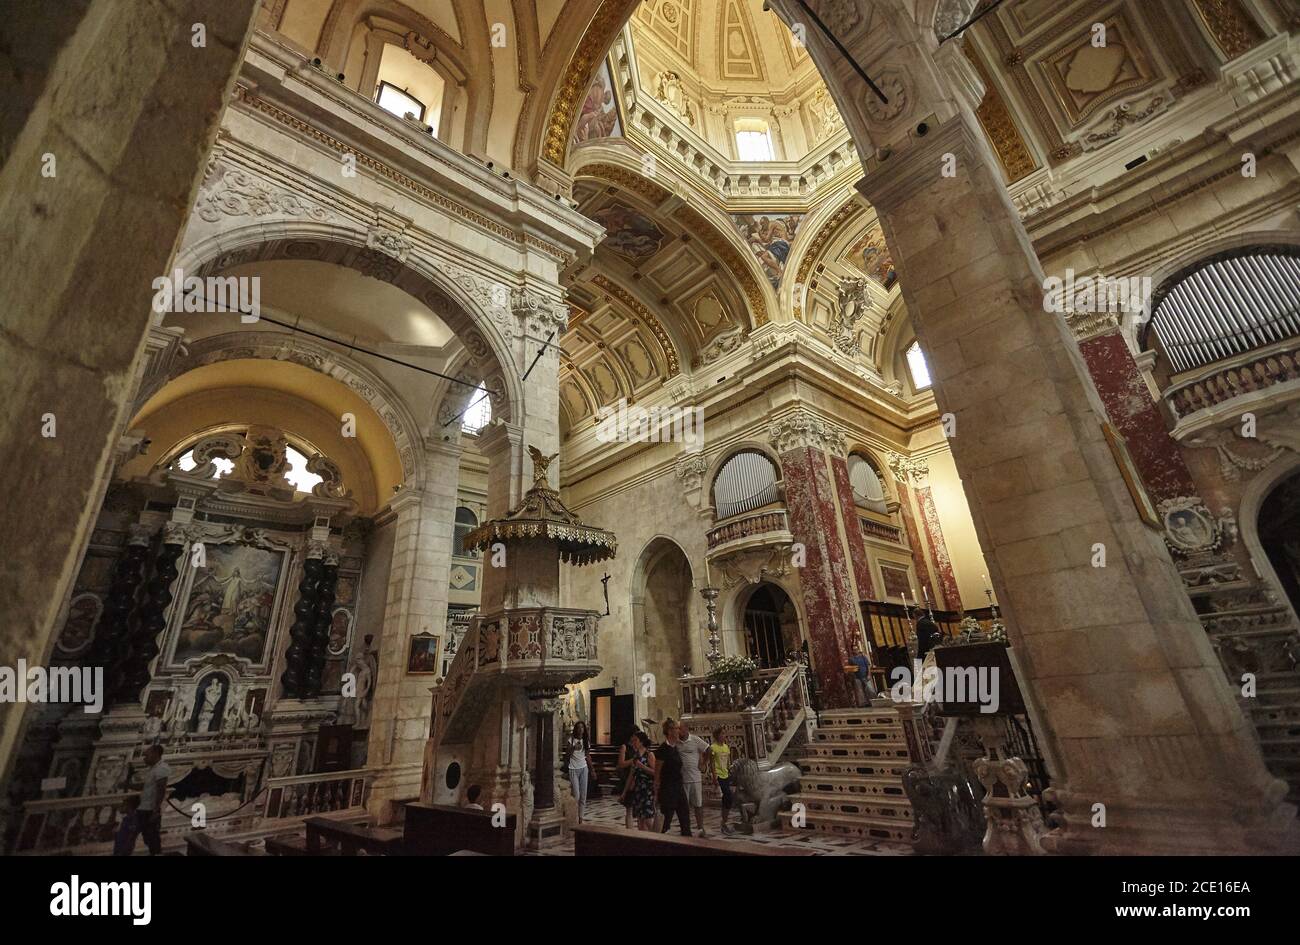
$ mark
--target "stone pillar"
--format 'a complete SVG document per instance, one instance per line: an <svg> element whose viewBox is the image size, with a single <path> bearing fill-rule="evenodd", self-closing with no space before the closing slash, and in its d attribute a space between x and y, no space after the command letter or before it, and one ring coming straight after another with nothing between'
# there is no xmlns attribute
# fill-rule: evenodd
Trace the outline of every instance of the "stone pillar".
<svg viewBox="0 0 1300 945"><path fill-rule="evenodd" d="M853 573L859 600L876 599L864 536L847 468L846 457L832 454L828 458Z"/></svg>
<svg viewBox="0 0 1300 945"><path fill-rule="evenodd" d="M1062 320L1043 312L1043 275L973 117L963 112L866 177L860 187L879 212L896 259L905 298L929 362L940 409L956 415L958 435L950 440L982 546L992 554L991 570L1028 689L1037 703L1065 823L1046 842L1060 852L1260 850L1276 842L1288 812L1279 806L1285 788L1265 771L1254 736L1226 687L1209 644L1157 534L1142 524L1100 427L1104 413ZM943 178L939 170L949 153L957 158L957 177ZM1091 827L1098 802L1108 810L1107 829ZM1091 565L1098 544L1109 549L1106 568Z"/></svg>
<svg viewBox="0 0 1300 945"><path fill-rule="evenodd" d="M6 286L6 303L0 313L0 371L6 379L5 409L0 416L0 456L22 459L23 473L6 476L10 491L0 513L0 532L18 553L7 557L0 586L0 665L44 661L52 643L55 618L82 560L119 433L126 421L127 398L149 324L153 279L168 270L245 44L259 0L149 0L125 17L116 0L50 4L41 0L12 0L0 24L0 93L7 105L0 122L0 218L6 221L0 263L0 285ZM18 739L23 705L0 704L0 762L6 769ZM54 417L55 436L41 436L46 414ZM205 26L205 46L194 46L195 23Z"/></svg>
<svg viewBox="0 0 1300 945"><path fill-rule="evenodd" d="M1267 774L1253 734L1225 684L1214 655L1157 534L1142 523L1102 432L1104 411L1064 320L1044 312L1044 276L973 111L980 85L953 55L936 62L933 36L912 20L905 0L876 0L867 7L848 0L811 0L857 62L869 64L889 92L883 102L853 72L844 55L809 24L809 47L867 164L859 189L878 212L898 269L904 298L927 356L940 409L958 419L951 446L996 590L1052 771L1062 823L1044 843L1056 852L1250 852L1292 846L1297 833L1293 810L1282 803L1286 785ZM789 23L802 18L792 0L770 0ZM1108 549L1105 568L1092 566L1098 544ZM1104 804L1106 827L1092 827L1098 804Z"/></svg>
<svg viewBox="0 0 1300 945"><path fill-rule="evenodd" d="M844 671L855 643L864 644L858 589L854 585L852 560L842 524L841 505L833 482L832 457L844 458L845 447L842 435L818 418L800 409L774 421L768 433L780 457L791 534L803 546L804 562L799 571L812 667L817 676L820 701L823 708L847 708L856 705Z"/></svg>
<svg viewBox="0 0 1300 945"><path fill-rule="evenodd" d="M401 490L389 505L397 516L383 629L378 644L378 670L369 728L368 765L385 769L372 786L370 810L379 820L387 820L392 799L419 795L424 746L429 724L429 691L433 684L431 676L406 674L410 637L423 632L441 634L445 627L460 451L459 443L439 442L425 449L425 490Z"/></svg>
<svg viewBox="0 0 1300 945"><path fill-rule="evenodd" d="M924 458L907 457L892 452L888 461L896 482L900 501L900 511L912 550L913 561L922 590L917 597L917 605L925 610L926 598L934 609L960 611L962 606L928 479L928 464Z"/></svg>

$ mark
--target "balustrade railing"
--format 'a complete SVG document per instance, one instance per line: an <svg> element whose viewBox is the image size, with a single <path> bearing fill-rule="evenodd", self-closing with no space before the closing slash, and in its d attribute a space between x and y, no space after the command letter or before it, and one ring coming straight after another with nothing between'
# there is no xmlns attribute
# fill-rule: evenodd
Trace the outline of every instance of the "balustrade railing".
<svg viewBox="0 0 1300 945"><path fill-rule="evenodd" d="M302 775L268 779L266 786L266 799L263 816L271 820L280 820L364 807L368 784L372 774L368 769Z"/></svg>
<svg viewBox="0 0 1300 945"><path fill-rule="evenodd" d="M761 670L745 680L729 682L712 681L705 677L689 677L682 680L683 718L699 733L711 732L714 728L722 728L724 736L737 756L754 759L763 768L776 763L801 729L810 725L812 715L808 700L806 677L803 664L790 664L780 669Z"/></svg>
<svg viewBox="0 0 1300 945"><path fill-rule="evenodd" d="M862 530L865 535L897 544L903 544L901 531L899 527L875 521L875 520L860 516L859 519Z"/></svg>
<svg viewBox="0 0 1300 945"><path fill-rule="evenodd" d="M788 514L785 509L767 509L733 517L709 530L707 537L708 548L712 550L729 543L771 534L788 538L789 534Z"/></svg>
<svg viewBox="0 0 1300 945"><path fill-rule="evenodd" d="M1236 397L1300 379L1300 344L1293 338L1270 349L1255 350L1215 364L1206 371L1171 385L1162 396L1176 419L1181 421L1193 414L1222 404Z"/></svg>
<svg viewBox="0 0 1300 945"><path fill-rule="evenodd" d="M16 853L56 853L98 845L110 846L123 813L123 804L129 799L139 797L139 792L122 793L37 800L24 803L15 849Z"/></svg>

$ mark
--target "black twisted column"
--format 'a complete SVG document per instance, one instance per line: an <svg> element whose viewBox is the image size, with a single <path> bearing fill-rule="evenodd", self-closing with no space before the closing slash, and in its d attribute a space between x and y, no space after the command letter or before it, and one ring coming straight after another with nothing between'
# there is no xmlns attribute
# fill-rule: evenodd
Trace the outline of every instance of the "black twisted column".
<svg viewBox="0 0 1300 945"><path fill-rule="evenodd" d="M177 561L184 549L186 539L184 526L169 521L164 527L162 542L152 573L145 585L143 597L134 628L127 638L128 648L124 657L114 670L119 682L113 701L119 703L138 702L151 677L150 665L159 653L158 640L166 625L166 611L173 599L171 588L178 576Z"/></svg>
<svg viewBox="0 0 1300 945"><path fill-rule="evenodd" d="M338 575L338 562L336 554L327 551L322 560L321 577L318 585L314 625L307 654L303 695L307 697L317 696L321 693L323 672L327 660L333 607L335 600Z"/></svg>
<svg viewBox="0 0 1300 945"><path fill-rule="evenodd" d="M130 617L136 606L136 595L143 581L149 551L150 537L148 526L133 524L123 553L118 561L102 613L94 632L92 647L88 656L88 665L105 668L107 694L110 699L120 686L120 679L111 674L111 670L126 653Z"/></svg>
<svg viewBox="0 0 1300 945"><path fill-rule="evenodd" d="M305 694L307 661L310 652L316 617L317 594L323 571L322 549L313 546L308 551L298 589L299 595L294 607L295 621L290 630L290 644L286 653L285 668L281 678L285 696L289 698L302 698Z"/></svg>

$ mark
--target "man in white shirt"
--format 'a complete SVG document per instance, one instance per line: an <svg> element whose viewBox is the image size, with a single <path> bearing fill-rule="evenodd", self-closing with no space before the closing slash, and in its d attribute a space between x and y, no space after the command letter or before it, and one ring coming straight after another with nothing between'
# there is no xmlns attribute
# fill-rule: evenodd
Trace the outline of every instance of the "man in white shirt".
<svg viewBox="0 0 1300 945"><path fill-rule="evenodd" d="M154 744L145 749L144 760L147 766L142 777L142 786L138 809L126 816L134 819L126 850L128 854L134 849L136 839L142 835L150 854L155 856L161 853L160 825L161 821L161 807L166 794L167 782L173 772L162 760L163 752L161 746Z"/></svg>
<svg viewBox="0 0 1300 945"><path fill-rule="evenodd" d="M676 748L681 758L683 788L688 805L694 812L698 835L702 837L707 836L704 825L703 798L702 782L705 766L709 758L708 744L698 736L690 734L688 722L680 721L678 727L678 741Z"/></svg>

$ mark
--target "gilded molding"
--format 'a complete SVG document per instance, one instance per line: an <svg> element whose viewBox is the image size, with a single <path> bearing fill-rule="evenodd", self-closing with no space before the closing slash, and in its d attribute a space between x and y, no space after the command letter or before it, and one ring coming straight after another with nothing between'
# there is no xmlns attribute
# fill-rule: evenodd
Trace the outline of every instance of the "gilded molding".
<svg viewBox="0 0 1300 945"><path fill-rule="evenodd" d="M668 378L680 374L680 365L677 351L670 337L659 321L644 305L621 286L600 273L592 277L591 282L603 291L616 298L651 330L664 353L668 368Z"/></svg>
<svg viewBox="0 0 1300 945"><path fill-rule="evenodd" d="M707 218L688 205L684 205L674 212L673 217L717 255L732 275L740 284L753 313L755 326L769 322L769 314L763 290L750 271L747 261Z"/></svg>
<svg viewBox="0 0 1300 945"><path fill-rule="evenodd" d="M614 37L627 19L637 0L604 0L585 31L566 68L548 118L542 146L542 156L563 169L567 158L568 148L578 104L586 92L594 72L612 44Z"/></svg>
<svg viewBox="0 0 1300 945"><path fill-rule="evenodd" d="M1008 183L1014 183L1036 170L1038 165L1010 111L988 72L970 44L963 44L963 50L978 73L985 87L985 96L975 112L1002 165Z"/></svg>
<svg viewBox="0 0 1300 945"><path fill-rule="evenodd" d="M850 196L819 228L804 253L798 269L795 282L796 286L806 285L809 272L820 256L826 245L838 232L847 223L866 212L866 208L854 197ZM798 320L802 320L803 312L801 302L796 299L793 316Z"/></svg>
<svg viewBox="0 0 1300 945"><path fill-rule="evenodd" d="M1263 32L1255 21L1242 6L1240 0L1193 0L1193 5L1202 22L1227 60L1233 60L1249 51L1265 39Z"/></svg>

